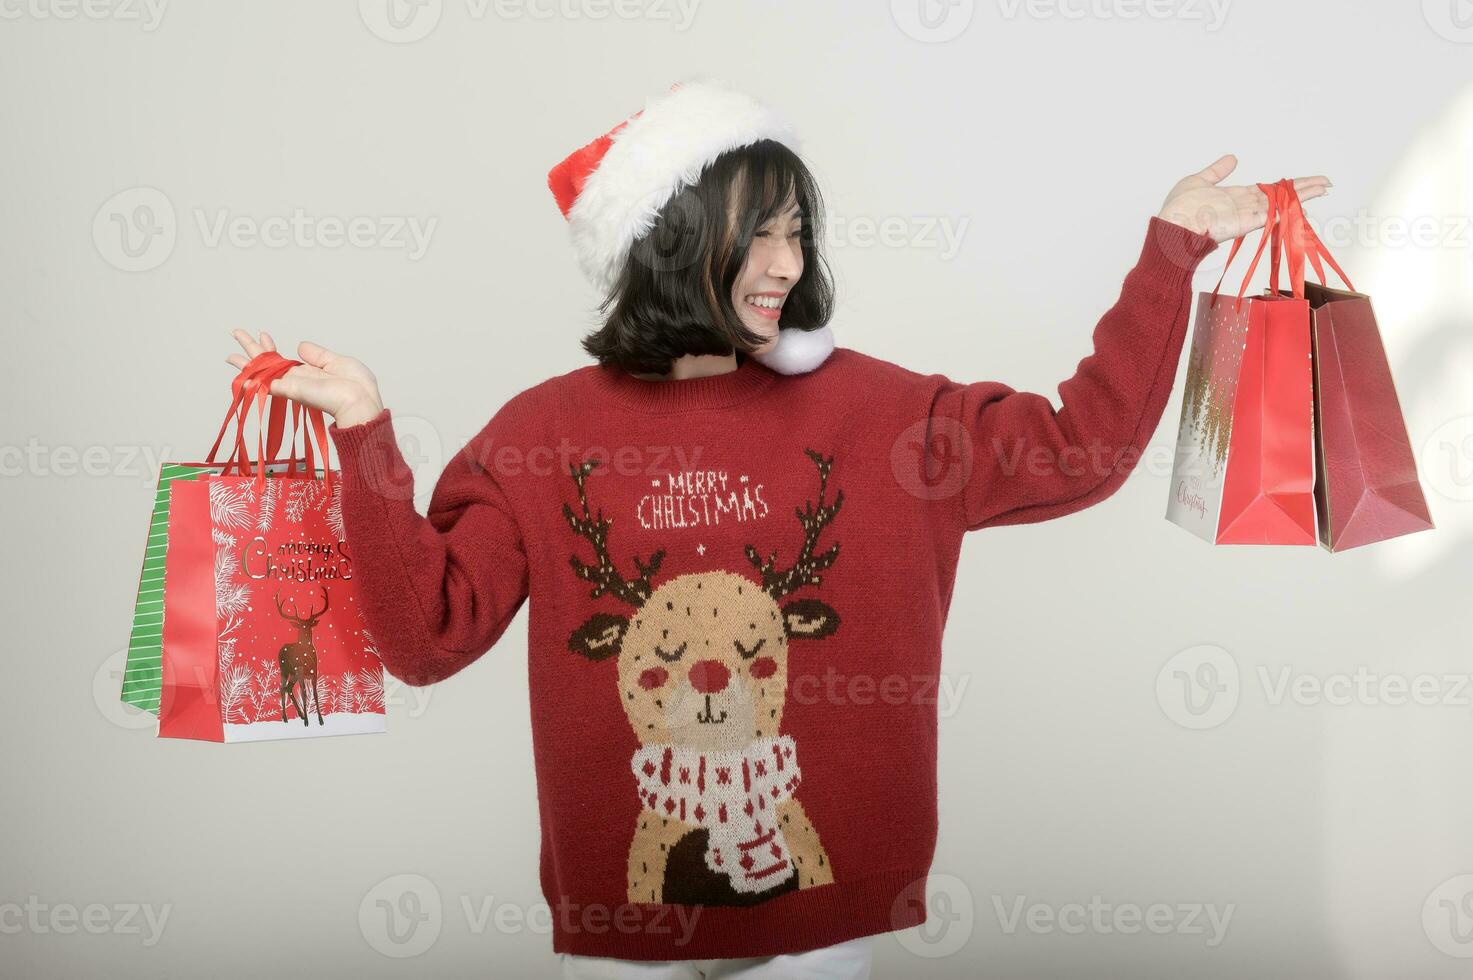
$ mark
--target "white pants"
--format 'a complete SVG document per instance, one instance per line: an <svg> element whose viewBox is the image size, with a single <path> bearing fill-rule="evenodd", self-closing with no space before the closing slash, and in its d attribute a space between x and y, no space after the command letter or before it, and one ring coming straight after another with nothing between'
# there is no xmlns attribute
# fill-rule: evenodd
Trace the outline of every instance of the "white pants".
<svg viewBox="0 0 1473 980"><path fill-rule="evenodd" d="M870 977L875 936L865 936L834 945L800 953L756 958L656 961L637 961L559 953L563 980L864 980Z"/></svg>

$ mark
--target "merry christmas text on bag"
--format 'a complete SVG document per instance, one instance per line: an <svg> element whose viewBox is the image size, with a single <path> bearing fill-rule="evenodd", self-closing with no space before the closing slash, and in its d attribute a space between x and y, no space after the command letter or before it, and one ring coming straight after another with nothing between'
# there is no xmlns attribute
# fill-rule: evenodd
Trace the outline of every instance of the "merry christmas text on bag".
<svg viewBox="0 0 1473 980"><path fill-rule="evenodd" d="M1166 518L1216 544L1315 544L1312 368L1308 302L1302 297L1275 295L1244 297L1242 288L1234 303L1219 302L1220 281L1212 293L1199 294ZM1279 241L1274 209L1279 185L1259 184L1270 200L1264 242L1274 241L1270 278L1277 291ZM1245 278L1243 290L1262 254L1262 241ZM1229 254L1228 266L1239 248L1240 237Z"/></svg>
<svg viewBox="0 0 1473 980"><path fill-rule="evenodd" d="M1290 179L1271 184L1258 184L1269 200L1264 232L1234 304L1219 303L1219 287L1199 298L1167 518L1214 543L1320 544L1332 552L1432 527L1369 296L1358 293L1308 223ZM1263 297L1243 295L1267 243L1271 281ZM1349 290L1327 287L1321 258L1342 278ZM1291 289L1279 289L1279 256L1283 252ZM1306 257L1320 279L1320 285L1303 281ZM1239 236L1228 256L1229 266L1244 239Z"/></svg>
<svg viewBox="0 0 1473 980"><path fill-rule="evenodd" d="M159 736L231 742L384 731L383 674L372 640L362 622L352 560L343 532L340 501L341 484L328 465L326 427L320 412L290 402L292 419L291 458L283 465L275 457L282 440L288 401L268 395L270 383L297 363L270 351L249 362L235 380L231 409L205 463L173 465L202 471L169 484L160 653ZM251 463L241 431L252 402L261 418L258 463ZM234 454L221 465L214 460L232 415L237 423ZM306 419L301 471L295 445L298 424ZM320 475L314 464L313 435L324 458ZM262 416L269 400L270 421Z"/></svg>

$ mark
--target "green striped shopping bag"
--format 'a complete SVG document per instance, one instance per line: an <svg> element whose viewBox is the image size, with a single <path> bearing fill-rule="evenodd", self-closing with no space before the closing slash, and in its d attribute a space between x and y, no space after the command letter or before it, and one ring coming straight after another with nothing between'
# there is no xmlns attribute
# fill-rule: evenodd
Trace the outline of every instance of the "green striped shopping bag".
<svg viewBox="0 0 1473 980"><path fill-rule="evenodd" d="M165 561L168 548L171 491L176 483L194 481L206 476L247 471L241 461L248 459L243 435L247 411L253 400L260 409L271 381L299 362L265 357L254 359L232 382L232 401L214 444L204 462L162 464L155 495L136 600L120 700L155 715L159 713L162 685L162 641L165 598ZM284 434L287 400L278 396L270 398L270 416L260 434L263 461L262 471L275 473L283 469L276 458ZM232 419L236 422L231 459L215 462ZM293 410L292 454L286 469L294 472L297 464L296 437L297 413ZM310 439L304 441L304 462L309 475L313 470Z"/></svg>
<svg viewBox="0 0 1473 980"><path fill-rule="evenodd" d="M164 601L164 569L168 538L170 492L175 481L195 480L203 475L221 472L221 466L204 465L166 464L161 467L134 609L133 622L121 692L121 701L157 716L161 689L161 643Z"/></svg>

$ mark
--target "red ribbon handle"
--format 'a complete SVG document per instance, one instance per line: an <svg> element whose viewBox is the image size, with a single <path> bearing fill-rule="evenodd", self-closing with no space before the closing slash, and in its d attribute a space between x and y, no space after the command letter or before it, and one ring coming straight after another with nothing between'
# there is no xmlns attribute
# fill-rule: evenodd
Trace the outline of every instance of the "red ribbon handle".
<svg viewBox="0 0 1473 980"><path fill-rule="evenodd" d="M1277 296L1279 289L1279 256L1283 254L1293 296L1304 299L1304 262L1308 258L1322 286L1328 286L1320 259L1326 261L1350 290L1355 288L1308 222L1291 179L1285 178L1273 184L1256 184L1267 198L1266 217L1262 237L1237 295L1235 309L1240 308L1244 294L1266 245L1269 245L1270 292ZM1219 282L1212 292L1211 306L1215 306L1227 270L1245 239L1245 235L1235 239Z"/></svg>
<svg viewBox="0 0 1473 980"><path fill-rule="evenodd" d="M264 486L266 463L276 458L283 437L288 399L283 396L270 394L270 385L302 362L284 357L275 351L264 351L246 364L232 381L232 401L215 441L206 458L206 464L213 464L233 417L236 422L233 453L224 463L222 474L252 475L253 468L244 438L245 419L251 404L255 403L258 419L258 463L253 467L260 486ZM305 412L309 430L303 440L306 475L311 478L316 471L312 440L315 435L322 456L325 483L329 494L332 489L332 476L329 465L327 428L321 410L291 400L292 418L291 453L287 473L295 473L297 459L296 438L301 416ZM270 401L269 418L266 404Z"/></svg>

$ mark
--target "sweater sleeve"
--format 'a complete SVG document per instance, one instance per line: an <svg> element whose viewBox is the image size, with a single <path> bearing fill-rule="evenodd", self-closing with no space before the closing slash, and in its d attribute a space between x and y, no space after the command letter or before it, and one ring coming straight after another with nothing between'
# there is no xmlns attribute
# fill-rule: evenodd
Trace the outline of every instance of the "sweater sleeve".
<svg viewBox="0 0 1473 980"><path fill-rule="evenodd" d="M523 540L508 500L489 466L481 465L495 419L451 460L437 482L424 517L413 508L413 477L397 445L388 408L373 419L347 428L328 427L341 462L344 523L348 547L355 562L364 618L375 640L386 671L408 684L421 687L445 679L473 663L499 639L527 597L528 569Z"/></svg>
<svg viewBox="0 0 1473 980"><path fill-rule="evenodd" d="M1191 309L1193 273L1201 260L1218 246L1213 239L1152 215L1138 260L1125 278L1119 297L1094 328L1092 353L1080 361L1073 376L1058 385L1061 407L1056 410L1048 397L991 381L964 384L946 380L932 402L932 414L960 427L961 442L973 466L956 498L965 529L1039 522L1076 512L1104 500L1123 484L1158 425L1173 386Z"/></svg>

